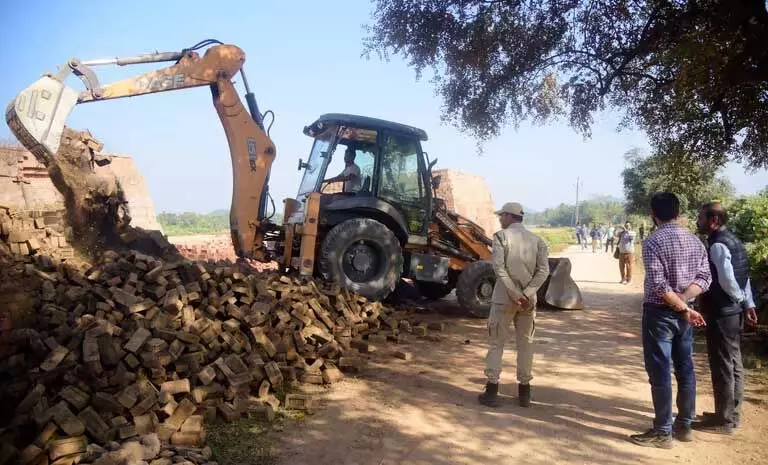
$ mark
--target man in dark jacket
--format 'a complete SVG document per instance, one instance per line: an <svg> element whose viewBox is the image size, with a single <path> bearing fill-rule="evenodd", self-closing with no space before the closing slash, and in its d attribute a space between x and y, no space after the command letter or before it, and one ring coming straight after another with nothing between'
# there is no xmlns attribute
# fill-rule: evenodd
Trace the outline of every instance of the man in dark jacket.
<svg viewBox="0 0 768 465"><path fill-rule="evenodd" d="M756 324L757 318L748 275L749 266L747 253L744 246L726 226L728 219L727 213L719 202L702 205L697 220L698 232L707 235L712 283L708 291L701 295L701 309L707 323L706 330L707 347L715 400L715 412L705 412L701 422L694 424L694 429L714 433L730 435L739 424L741 406L743 399L743 369L740 342L744 319L751 325Z"/></svg>

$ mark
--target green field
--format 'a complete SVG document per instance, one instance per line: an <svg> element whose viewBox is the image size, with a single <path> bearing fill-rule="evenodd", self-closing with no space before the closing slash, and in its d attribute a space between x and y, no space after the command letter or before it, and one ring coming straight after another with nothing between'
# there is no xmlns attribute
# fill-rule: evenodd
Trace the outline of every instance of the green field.
<svg viewBox="0 0 768 465"><path fill-rule="evenodd" d="M550 228L542 227L529 228L534 233L541 237L548 244L551 254L558 253L564 250L569 246L574 244L573 229L568 227L554 227Z"/></svg>

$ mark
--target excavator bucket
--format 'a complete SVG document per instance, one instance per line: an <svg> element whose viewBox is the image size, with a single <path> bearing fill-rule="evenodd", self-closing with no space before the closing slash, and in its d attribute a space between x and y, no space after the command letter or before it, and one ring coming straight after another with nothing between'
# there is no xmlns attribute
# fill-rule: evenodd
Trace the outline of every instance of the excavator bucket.
<svg viewBox="0 0 768 465"><path fill-rule="evenodd" d="M572 266L569 258L549 258L550 275L549 276L538 292L538 300L550 306L555 308L571 310L579 310L584 309L583 299L580 291L578 287L571 277L571 270Z"/></svg>
<svg viewBox="0 0 768 465"><path fill-rule="evenodd" d="M39 161L47 165L51 156L57 152L67 118L78 101L78 92L53 77L44 76L22 91L17 96L9 105L6 112L6 120L9 127L21 144L36 156Z"/></svg>

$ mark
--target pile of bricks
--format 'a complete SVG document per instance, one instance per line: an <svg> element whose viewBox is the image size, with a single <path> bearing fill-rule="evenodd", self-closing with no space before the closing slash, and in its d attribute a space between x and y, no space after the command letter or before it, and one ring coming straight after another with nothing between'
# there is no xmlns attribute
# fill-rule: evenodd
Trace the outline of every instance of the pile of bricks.
<svg viewBox="0 0 768 465"><path fill-rule="evenodd" d="M12 253L18 255L33 255L42 250L49 256L64 259L74 257L74 250L66 236L65 221L63 217L64 211L19 211L0 206L0 238Z"/></svg>
<svg viewBox="0 0 768 465"><path fill-rule="evenodd" d="M39 283L39 307L36 322L28 328L11 330L0 365L0 426L0 465L16 459L25 464L45 465L148 463L154 465L177 463L211 463L210 449L205 448L205 423L216 418L231 421L245 415L271 421L277 408L304 409L311 407L311 396L294 393L299 383L328 384L342 379L345 372L362 370L376 343L405 342L408 333L427 336L427 325L413 326L406 311L396 311L338 289L276 275L245 275L231 267L209 267L187 261L167 262L132 251L120 253L106 251L98 265L79 268L65 263L27 257L23 270L28 281ZM412 354L397 349L392 355L407 360Z"/></svg>

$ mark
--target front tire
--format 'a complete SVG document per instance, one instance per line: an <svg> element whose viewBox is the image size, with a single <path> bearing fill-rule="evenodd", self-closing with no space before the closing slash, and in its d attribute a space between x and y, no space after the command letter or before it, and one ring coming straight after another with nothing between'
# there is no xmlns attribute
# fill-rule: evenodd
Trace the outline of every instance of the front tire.
<svg viewBox="0 0 768 465"><path fill-rule="evenodd" d="M467 309L470 315L479 318L487 318L490 312L491 299L496 278L491 262L485 261L478 261L472 263L465 268L459 276L456 288L457 299L459 304L463 307Z"/></svg>
<svg viewBox="0 0 768 465"><path fill-rule="evenodd" d="M400 243L392 231L383 224L375 220L367 218L355 218L342 222L329 231L322 243L319 264L320 275L326 280L335 282L349 290L372 300L383 300L393 291L401 275L403 259Z"/></svg>

